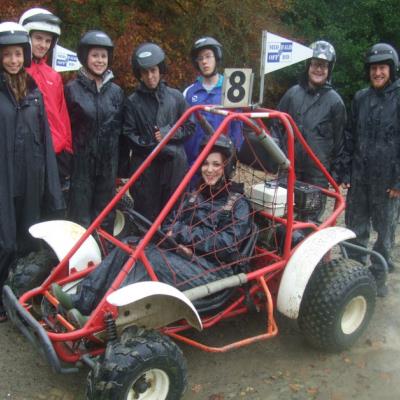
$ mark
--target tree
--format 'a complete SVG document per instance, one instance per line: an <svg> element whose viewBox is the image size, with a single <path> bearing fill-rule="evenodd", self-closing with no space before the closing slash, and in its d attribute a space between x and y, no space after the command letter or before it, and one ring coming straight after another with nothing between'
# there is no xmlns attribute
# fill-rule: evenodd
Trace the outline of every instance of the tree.
<svg viewBox="0 0 400 400"><path fill-rule="evenodd" d="M337 61L333 76L335 85L348 104L356 91L366 85L364 67L364 59L366 51L374 44L381 41L391 44L395 47L400 41L400 32L398 28L398 23L400 16L398 1L394 0L358 0L354 1L338 0L334 1L322 0L291 0L288 10L282 14L281 20L292 26L293 32L304 35L310 42L321 39L331 42L335 47L337 55Z"/></svg>

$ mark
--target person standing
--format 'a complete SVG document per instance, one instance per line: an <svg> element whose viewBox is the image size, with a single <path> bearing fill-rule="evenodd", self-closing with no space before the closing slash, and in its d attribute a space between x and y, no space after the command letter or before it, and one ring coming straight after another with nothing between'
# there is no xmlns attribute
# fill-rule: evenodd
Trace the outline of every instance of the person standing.
<svg viewBox="0 0 400 400"><path fill-rule="evenodd" d="M85 33L79 41L77 54L82 67L79 71L76 79L69 81L65 88L66 100L71 120L73 145L71 185L68 208L68 214L69 218L85 227L89 226L114 196L118 162L118 153L119 137L122 130L122 116L124 100L123 90L111 80L115 77L109 68L112 62L114 44L108 35L101 31L93 30ZM103 223L103 228L110 232L113 232L114 213L110 213Z"/></svg>
<svg viewBox="0 0 400 400"><path fill-rule="evenodd" d="M132 66L134 75L139 80L139 85L133 94L128 97L124 112L124 125L123 132L132 150L132 155L130 159L130 169L132 174L136 170L182 115L188 107L182 94L177 90L169 87L161 77L166 74L165 54L161 47L153 43L143 43L134 50L132 57ZM139 178L131 189L135 210L151 221L155 219L185 175L188 167L187 160L183 145L184 140L193 133L194 127L190 121L186 121L176 132L173 137L143 174Z"/></svg>
<svg viewBox="0 0 400 400"><path fill-rule="evenodd" d="M355 94L352 104L348 127L346 131L346 151L349 155L350 161L344 181L344 186L349 188L347 199L347 206L345 220L347 227L355 232L357 236L353 242L364 247L368 245L371 225L377 233L377 238L372 249L378 252L386 259L390 271L394 271L394 263L391 256L395 237L395 230L397 222L400 192L400 83L397 79L396 74L399 65L398 54L392 46L384 43L378 43L371 47L366 56L365 63L365 70L370 86L359 91ZM387 291L385 284L386 278L386 272L381 265L373 263L370 268L378 283L378 294L385 295ZM348 255L364 263L367 257L350 251Z"/></svg>
<svg viewBox="0 0 400 400"><path fill-rule="evenodd" d="M336 53L334 47L328 42L320 40L311 44L310 47L313 51L313 56L306 64L305 74L300 78L299 83L292 87L284 94L277 107L279 111L286 112L293 118L306 141L317 157L331 174L334 180L341 184L344 168L343 164L344 132L346 121L346 111L345 106L340 96L331 86L332 73L336 59ZM328 182L322 172L317 168L300 143L295 141L295 164L297 180L327 188ZM323 203L322 210L309 215L308 218L316 222L322 214L325 207ZM324 204L327 197L323 196Z"/></svg>
<svg viewBox="0 0 400 400"><path fill-rule="evenodd" d="M35 82L25 70L31 64L31 50L29 34L22 26L13 22L0 23L0 127L0 275L0 292L2 289L13 261L17 256L22 256L35 249L35 243L28 231L30 226L40 221L43 213L62 210L64 205L58 177L56 160L42 96ZM7 319L0 295L0 323Z"/></svg>
<svg viewBox="0 0 400 400"><path fill-rule="evenodd" d="M196 40L190 52L190 57L193 65L200 75L193 84L186 88L183 93L186 100L190 106L201 105L220 105L222 102L222 92L223 76L218 73L218 67L222 60L222 46L215 38L206 36ZM185 141L185 150L188 158L189 166L193 164L199 153L199 148L205 137L208 133L205 133L200 123L197 122L194 134ZM239 150L243 140L242 127L242 123L238 121L233 121L229 127L228 134L236 149ZM225 117L217 114L204 113L204 116L214 130L217 129Z"/></svg>
<svg viewBox="0 0 400 400"><path fill-rule="evenodd" d="M70 165L72 149L71 129L69 116L65 101L63 83L60 74L47 64L49 54L51 53L56 45L61 33L60 25L61 23L60 19L47 10L42 8L31 8L24 12L20 18L19 23L26 28L30 35L32 48L32 65L25 70L32 76L43 95L48 120L52 137L54 149L56 153L61 185L64 192L68 191L70 174Z"/></svg>

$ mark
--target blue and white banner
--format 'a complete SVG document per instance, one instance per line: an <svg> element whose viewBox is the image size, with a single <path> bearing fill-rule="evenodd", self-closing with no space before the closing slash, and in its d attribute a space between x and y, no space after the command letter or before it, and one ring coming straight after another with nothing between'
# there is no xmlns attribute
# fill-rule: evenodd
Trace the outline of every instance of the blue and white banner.
<svg viewBox="0 0 400 400"><path fill-rule="evenodd" d="M264 57L263 62L263 67L264 74L283 68L312 57L313 50L308 47L302 45L269 32L264 32L263 37L263 53Z"/></svg>
<svg viewBox="0 0 400 400"><path fill-rule="evenodd" d="M59 45L56 45L53 51L52 68L59 72L73 71L78 70L81 66L76 53Z"/></svg>

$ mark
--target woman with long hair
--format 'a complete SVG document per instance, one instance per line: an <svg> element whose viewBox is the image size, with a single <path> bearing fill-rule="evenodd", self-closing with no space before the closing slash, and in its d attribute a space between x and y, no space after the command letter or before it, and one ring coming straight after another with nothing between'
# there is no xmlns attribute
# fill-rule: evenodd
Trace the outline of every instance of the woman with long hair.
<svg viewBox="0 0 400 400"><path fill-rule="evenodd" d="M25 68L29 66L31 61L31 47L28 33L21 25L11 22L0 23L0 119L1 123L0 144L0 288L1 291L12 263L17 256L24 255L35 249L35 244L28 231L29 227L39 221L44 213L62 210L64 206L60 186L56 161L42 96L33 79L26 73ZM0 323L8 319L0 298Z"/></svg>

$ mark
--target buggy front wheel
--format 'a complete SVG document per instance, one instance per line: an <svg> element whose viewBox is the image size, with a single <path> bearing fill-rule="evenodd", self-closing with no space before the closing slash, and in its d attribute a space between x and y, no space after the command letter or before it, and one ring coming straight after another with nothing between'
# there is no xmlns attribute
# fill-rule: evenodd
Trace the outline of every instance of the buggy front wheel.
<svg viewBox="0 0 400 400"><path fill-rule="evenodd" d="M187 385L186 364L181 351L169 338L154 331L142 331L134 336L127 338L122 337L121 341L109 344L106 351L102 364L88 374L87 400L180 400Z"/></svg>
<svg viewBox="0 0 400 400"><path fill-rule="evenodd" d="M58 260L54 252L49 248L45 248L35 252L31 252L26 256L18 259L15 265L10 270L6 283L12 290L18 299L23 294L32 289L42 284L44 280L48 277L53 267L58 264Z"/></svg>
<svg viewBox="0 0 400 400"><path fill-rule="evenodd" d="M298 323L306 339L314 348L330 351L341 351L352 346L365 330L374 312L376 296L376 284L371 274L367 268L352 260L340 258L326 263L319 264L311 277L306 289L301 305Z"/></svg>

